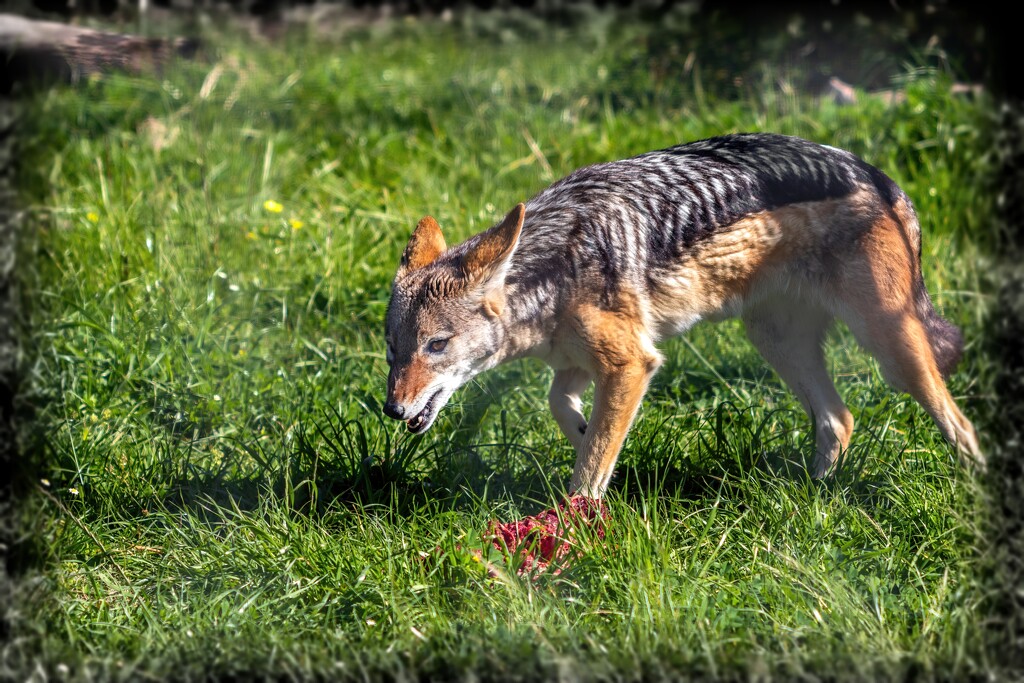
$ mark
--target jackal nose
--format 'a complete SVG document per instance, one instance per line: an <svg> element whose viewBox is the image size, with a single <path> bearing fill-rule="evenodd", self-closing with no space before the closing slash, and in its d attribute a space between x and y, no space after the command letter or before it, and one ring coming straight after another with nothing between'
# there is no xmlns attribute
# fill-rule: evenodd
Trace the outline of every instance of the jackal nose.
<svg viewBox="0 0 1024 683"><path fill-rule="evenodd" d="M385 415L393 419L400 420L404 419L404 407L400 405L392 399L386 402L383 408L383 411Z"/></svg>

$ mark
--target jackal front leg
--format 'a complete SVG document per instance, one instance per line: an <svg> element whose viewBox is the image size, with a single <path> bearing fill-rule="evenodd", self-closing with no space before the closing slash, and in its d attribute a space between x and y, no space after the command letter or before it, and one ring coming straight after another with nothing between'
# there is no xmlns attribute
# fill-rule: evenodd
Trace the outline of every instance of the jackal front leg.
<svg viewBox="0 0 1024 683"><path fill-rule="evenodd" d="M595 310L578 318L582 324L579 333L592 355L596 374L593 412L578 453L570 485L570 494L600 498L607 488L618 456L651 378L661 363L661 357L648 337L630 316L617 312Z"/></svg>
<svg viewBox="0 0 1024 683"><path fill-rule="evenodd" d="M579 454L581 451L587 427L587 420L582 411L582 395L592 382L592 375L583 369L573 368L574 369L556 370L549 394L549 407L559 427Z"/></svg>

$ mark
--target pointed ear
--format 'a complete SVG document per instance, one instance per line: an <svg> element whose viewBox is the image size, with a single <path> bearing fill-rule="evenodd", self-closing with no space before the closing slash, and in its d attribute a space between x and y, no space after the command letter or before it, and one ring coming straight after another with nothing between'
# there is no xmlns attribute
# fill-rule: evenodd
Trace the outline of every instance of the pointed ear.
<svg viewBox="0 0 1024 683"><path fill-rule="evenodd" d="M463 267L468 279L479 282L486 280L498 273L503 272L518 242L525 215L525 206L521 202L509 212L502 222L483 233L479 240L463 258Z"/></svg>
<svg viewBox="0 0 1024 683"><path fill-rule="evenodd" d="M447 249L444 238L438 225L434 218L427 216L420 220L409 241L401 258L400 265L400 270L411 271L427 266L431 263Z"/></svg>

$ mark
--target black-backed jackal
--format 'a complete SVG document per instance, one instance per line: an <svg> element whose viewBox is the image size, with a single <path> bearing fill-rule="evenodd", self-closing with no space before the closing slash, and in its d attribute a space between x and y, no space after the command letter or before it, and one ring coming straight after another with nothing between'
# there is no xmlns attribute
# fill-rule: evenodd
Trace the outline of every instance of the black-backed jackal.
<svg viewBox="0 0 1024 683"><path fill-rule="evenodd" d="M499 224L449 249L434 218L423 217L411 236L395 276L386 324L387 359L390 366L385 413L418 434L428 429L453 392L477 374L510 359L531 355L545 360L555 371L549 397L551 413L578 453L569 491L598 498L606 489L621 447L650 380L663 360L655 345L702 320L741 316L751 341L801 401L816 426L815 477L827 475L849 444L854 422L827 372L822 343L833 318L843 319L895 388L910 393L934 419L945 438L958 447L962 458L984 464L973 427L955 404L943 380L958 363L963 343L958 329L937 315L922 280L920 227L909 198L889 177L846 151L769 133L721 136L578 170L513 209ZM584 415L580 397L595 382L594 403L589 421Z"/></svg>

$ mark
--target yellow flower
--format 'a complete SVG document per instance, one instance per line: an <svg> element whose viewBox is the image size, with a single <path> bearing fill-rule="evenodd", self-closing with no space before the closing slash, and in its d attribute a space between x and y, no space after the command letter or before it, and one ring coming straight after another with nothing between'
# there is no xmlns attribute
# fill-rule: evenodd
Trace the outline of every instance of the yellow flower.
<svg viewBox="0 0 1024 683"><path fill-rule="evenodd" d="M255 240L257 237L256 233L252 231L250 231L246 233L245 238L249 240Z"/></svg>
<svg viewBox="0 0 1024 683"><path fill-rule="evenodd" d="M299 230L304 226L304 222L294 218L292 218L288 221L293 230Z"/></svg>
<svg viewBox="0 0 1024 683"><path fill-rule="evenodd" d="M263 206L266 211L273 213L281 213L284 207L279 203L271 199L264 202Z"/></svg>
<svg viewBox="0 0 1024 683"><path fill-rule="evenodd" d="M91 211L86 214L87 220L93 223L98 223L99 219L99 215L95 212Z"/></svg>

